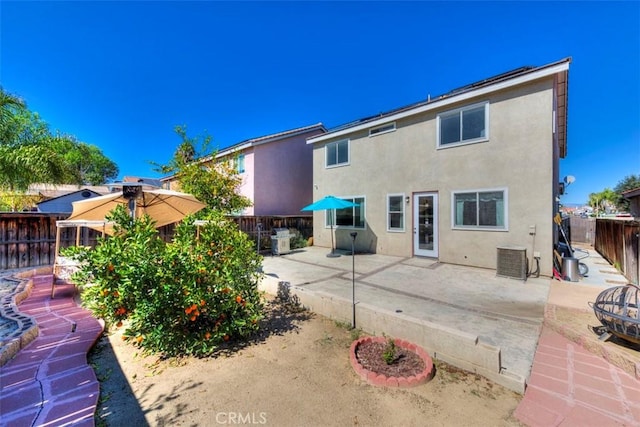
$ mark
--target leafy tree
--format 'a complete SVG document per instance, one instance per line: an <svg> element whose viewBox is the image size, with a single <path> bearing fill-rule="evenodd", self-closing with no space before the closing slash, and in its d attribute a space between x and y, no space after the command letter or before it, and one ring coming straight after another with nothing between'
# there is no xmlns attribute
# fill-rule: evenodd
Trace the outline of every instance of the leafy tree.
<svg viewBox="0 0 640 427"><path fill-rule="evenodd" d="M97 146L77 141L73 137L69 136L57 135L55 141L55 150L60 153L63 153L63 158L70 168L71 175L68 183L84 184L89 185L100 185L116 178L119 171L117 165L103 154Z"/></svg>
<svg viewBox="0 0 640 427"><path fill-rule="evenodd" d="M115 222L113 236L101 239L95 249L73 247L65 250L64 255L76 257L83 267L72 278L82 289L83 302L96 316L105 320L109 326L126 327L124 337L147 352L170 356L190 355L203 356L214 354L224 343L247 338L259 329L263 304L257 285L261 275L259 271L261 258L254 249L252 241L231 222L219 213L211 212L207 224L202 227L198 238L192 221L186 220L179 224L173 241L167 244L160 238L151 219L147 216L132 220L124 206L120 206L108 217Z"/></svg>
<svg viewBox="0 0 640 427"><path fill-rule="evenodd" d="M176 176L181 191L192 194L202 202L207 204L208 208L225 214L231 214L242 210L251 205L251 201L238 193L242 180L234 166L232 159L216 160L215 152L208 154L211 136L189 138L185 126L176 126L175 131L182 140L173 157L167 165L157 167L159 171L166 174L170 173Z"/></svg>
<svg viewBox="0 0 640 427"><path fill-rule="evenodd" d="M26 108L26 105L23 100L15 95L11 94L7 92L0 86L0 124L3 124L9 121L11 117L15 112L17 110Z"/></svg>
<svg viewBox="0 0 640 427"><path fill-rule="evenodd" d="M589 205L594 209L594 213L599 216L604 213L611 208L614 207L618 199L619 195L614 191L609 188L605 188L604 190L598 193L593 193L589 194Z"/></svg>
<svg viewBox="0 0 640 427"><path fill-rule="evenodd" d="M614 190L618 195L618 200L617 198L616 204L619 210L628 212L630 203L628 199L624 198L622 195L623 192L635 189L640 188L640 175L629 175L619 181Z"/></svg>
<svg viewBox="0 0 640 427"><path fill-rule="evenodd" d="M79 142L73 137L59 132L52 133L47 125L38 114L30 111L21 99L0 88L0 203L12 210L16 210L25 204L31 205L33 201L25 194L31 184L38 183L61 184L100 184L117 176L118 169L114 163L103 155L97 147Z"/></svg>
<svg viewBox="0 0 640 427"><path fill-rule="evenodd" d="M3 114L2 122L0 122L0 134L3 138L0 142L0 191L3 201L8 204L9 209L16 210L29 201L25 194L30 184L39 182L46 183L64 183L71 175L71 171L68 167L59 153L55 151L52 137L45 122L36 114L29 111L25 108L12 107L9 113Z"/></svg>

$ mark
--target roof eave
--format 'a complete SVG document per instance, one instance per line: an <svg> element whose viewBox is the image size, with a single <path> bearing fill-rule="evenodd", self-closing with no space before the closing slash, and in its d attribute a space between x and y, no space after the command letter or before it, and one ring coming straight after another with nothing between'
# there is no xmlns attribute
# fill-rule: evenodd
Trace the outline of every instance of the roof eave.
<svg viewBox="0 0 640 427"><path fill-rule="evenodd" d="M565 158L567 155L567 125L568 103L568 69L562 72L558 72L555 83L556 85L555 91L556 95L556 110L557 108L556 117L557 123L556 130L558 139L557 139L559 154L559 158Z"/></svg>
<svg viewBox="0 0 640 427"><path fill-rule="evenodd" d="M317 130L328 131L321 122L316 124L274 134L248 140L227 148L216 153L215 158L218 159L238 152L249 148L297 136Z"/></svg>
<svg viewBox="0 0 640 427"><path fill-rule="evenodd" d="M640 187L638 188L636 188L625 191L621 193L626 199L635 197L640 196Z"/></svg>
<svg viewBox="0 0 640 427"><path fill-rule="evenodd" d="M526 83L551 76L569 69L570 57L566 59L544 66L535 69L521 75L494 83L478 88L472 88L466 91L449 95L445 95L426 104L421 104L416 107L387 115L383 115L379 118L368 122L341 129L335 132L330 132L307 139L307 144L313 144L349 134L389 122L401 119L444 107L448 105L456 103Z"/></svg>

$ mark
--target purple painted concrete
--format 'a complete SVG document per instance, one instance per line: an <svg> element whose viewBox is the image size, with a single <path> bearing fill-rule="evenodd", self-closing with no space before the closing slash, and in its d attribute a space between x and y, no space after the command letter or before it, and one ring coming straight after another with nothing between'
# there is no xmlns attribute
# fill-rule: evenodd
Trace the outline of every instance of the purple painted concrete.
<svg viewBox="0 0 640 427"><path fill-rule="evenodd" d="M93 426L96 407L99 396L99 383L92 368L87 363L87 353L102 333L103 327L89 312L79 307L74 300L75 286L68 284L56 285L55 298L50 297L52 276L34 276L32 293L19 307L20 311L35 318L40 328L40 335L0 369L0 426L61 426L68 425Z"/></svg>
<svg viewBox="0 0 640 427"><path fill-rule="evenodd" d="M543 327L534 360L530 377L525 395L515 412L515 416L523 423L531 427L568 426L640 426L640 382L623 370L609 363L601 357L591 353L578 344L568 339L549 328Z"/></svg>

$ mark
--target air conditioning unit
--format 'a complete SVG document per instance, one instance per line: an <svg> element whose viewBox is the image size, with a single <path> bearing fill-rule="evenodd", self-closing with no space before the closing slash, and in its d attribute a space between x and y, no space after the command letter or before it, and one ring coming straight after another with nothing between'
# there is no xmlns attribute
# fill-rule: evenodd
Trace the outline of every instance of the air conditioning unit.
<svg viewBox="0 0 640 427"><path fill-rule="evenodd" d="M506 277L526 281L527 275L527 263L526 248L515 246L505 246L497 248L497 276Z"/></svg>

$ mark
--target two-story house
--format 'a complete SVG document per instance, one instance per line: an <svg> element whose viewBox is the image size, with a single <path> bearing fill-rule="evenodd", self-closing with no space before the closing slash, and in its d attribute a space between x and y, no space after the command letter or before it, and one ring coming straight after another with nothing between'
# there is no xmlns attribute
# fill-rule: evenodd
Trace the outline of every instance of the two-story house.
<svg viewBox="0 0 640 427"><path fill-rule="evenodd" d="M242 183L239 189L240 194L250 199L254 204L238 214L252 216L272 216L301 215L300 208L312 202L312 180L313 148L305 142L309 138L327 132L321 123L246 140L223 149L210 158L199 160L205 162L220 162L228 160L234 162L237 171L242 179ZM163 187L170 189L177 189L177 182L174 176L162 178Z"/></svg>
<svg viewBox="0 0 640 427"><path fill-rule="evenodd" d="M357 231L356 250L409 257L418 256L438 258L441 262L496 269L499 248L514 248L517 253L524 252L530 271L539 263L541 274L551 276L553 248L557 238L553 218L558 209L559 159L566 156L567 91L570 57L544 66L524 67L459 88L444 95L354 122L308 139L307 143L313 147L313 199L317 201L328 194L355 202L359 207L314 213L314 244L329 247L331 243L331 222L335 224L335 236L338 248L351 249L351 232Z"/></svg>

